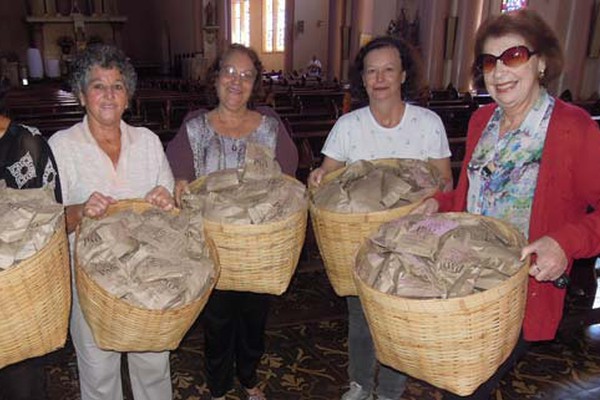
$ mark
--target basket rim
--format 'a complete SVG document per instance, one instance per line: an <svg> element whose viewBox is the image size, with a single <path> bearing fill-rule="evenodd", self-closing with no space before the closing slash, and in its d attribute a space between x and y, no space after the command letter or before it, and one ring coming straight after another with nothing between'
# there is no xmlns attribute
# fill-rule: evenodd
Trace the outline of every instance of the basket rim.
<svg viewBox="0 0 600 400"><path fill-rule="evenodd" d="M283 219L259 224L235 224L217 221L209 218L203 215L202 218L205 225L218 226L234 227L246 230L251 229L262 229L273 228L286 225L288 224L289 220L296 218L308 211L309 201L307 201L307 205L290 214ZM193 190L200 186L204 181L208 175L204 175L197 178L189 184L190 190ZM306 188L304 184L297 179L286 174L282 173L283 178L289 181L297 183Z"/></svg>
<svg viewBox="0 0 600 400"><path fill-rule="evenodd" d="M509 278L505 280L500 284L492 288L479 292L470 294L465 296L455 297L445 299L437 298L414 298L399 296L382 292L366 284L357 274L355 268L352 269L352 273L355 283L359 281L357 286L359 285L364 289L371 294L376 294L379 296L383 296L387 300L400 300L407 303L434 304L458 305L466 300L476 300L491 296L496 295L506 287L510 287L516 285L517 282L523 279L522 275L528 275L529 261L527 261L516 273Z"/></svg>
<svg viewBox="0 0 600 400"><path fill-rule="evenodd" d="M170 312L178 312L189 308L193 308L196 304L203 299L202 295L193 301L189 303L176 307L167 308L163 310L159 310L142 307L131 303L116 296L109 292L95 281L80 264L77 254L77 242L79 238L80 229L79 224L76 229L75 243L73 253L75 276L81 272L92 286L115 301L124 303L131 308L157 315L161 315ZM215 245L212 241L206 241L207 245L212 246L210 252L215 271L215 275L209 288L214 288L220 275L221 269ZM148 206L148 208L155 207L151 204L143 200L137 199L127 199L125 200L119 200L113 207L118 206L123 209L128 205L137 205ZM168 212L178 212L176 208ZM112 211L120 211L115 208ZM80 295L78 290L78 296Z"/></svg>
<svg viewBox="0 0 600 400"><path fill-rule="evenodd" d="M385 210L362 213L342 212L329 210L315 205L313 199L313 193L319 188L314 186L308 188L310 194L309 197L309 207L312 212L333 216L369 216L376 217L397 209L403 209L410 206L414 208L425 200L436 194L440 190L432 189L430 193L417 201L403 206L389 208ZM378 158L380 159L362 160L363 161L367 161L373 164L390 164L404 160L412 160L425 161L412 158ZM345 171L349 164L347 164L342 167L328 173L324 176L321 184L324 184L335 178Z"/></svg>
<svg viewBox="0 0 600 400"><path fill-rule="evenodd" d="M356 285L359 285L371 294L383 295L385 299L399 299L408 303L431 304L458 304L465 301L465 299L472 300L483 299L488 296L495 295L506 287L514 286L519 281L523 279L522 275L527 275L531 261L531 257L529 256L523 261L521 266L517 272L501 283L489 289L479 292L469 294L465 296L455 297L445 299L437 298L415 298L399 296L382 292L366 284L358 275L356 271L356 261L351 267L353 279ZM517 229L507 222L489 216L477 215L477 217L486 219L509 228L519 236L526 242L524 237ZM357 255L365 251L365 246L368 239L367 237L360 246ZM454 215L469 214L465 212L450 212L441 214ZM525 277L526 282L529 278Z"/></svg>
<svg viewBox="0 0 600 400"><path fill-rule="evenodd" d="M339 212L317 207L311 197L309 204L310 211L316 214L327 216L338 217L354 217L359 218L370 217L375 218L380 216L384 216L396 210L402 210L415 208L427 199L432 197L434 193L421 199L415 202L407 204L403 206L395 207L384 210L363 213L345 212Z"/></svg>

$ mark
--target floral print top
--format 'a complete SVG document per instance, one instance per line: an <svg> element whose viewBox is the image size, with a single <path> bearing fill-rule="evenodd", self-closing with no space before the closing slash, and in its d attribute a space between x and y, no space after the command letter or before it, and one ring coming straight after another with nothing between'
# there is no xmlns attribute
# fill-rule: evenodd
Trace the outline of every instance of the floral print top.
<svg viewBox="0 0 600 400"><path fill-rule="evenodd" d="M259 126L248 135L242 138L234 138L221 135L217 133L209 121L206 113L186 122L187 133L194 159L194 166L196 177L200 177L219 170L230 168L238 168L243 166L246 148L246 144L251 141L269 148L275 151L278 128L278 122L275 118L263 115Z"/></svg>
<svg viewBox="0 0 600 400"><path fill-rule="evenodd" d="M507 131L503 137L499 136L500 123L505 113L501 107L497 107L482 134L467 168L469 187L467 198L467 210L472 213L490 216L512 223L528 238L532 203L548 127L555 100L543 89L541 95L517 130Z"/></svg>

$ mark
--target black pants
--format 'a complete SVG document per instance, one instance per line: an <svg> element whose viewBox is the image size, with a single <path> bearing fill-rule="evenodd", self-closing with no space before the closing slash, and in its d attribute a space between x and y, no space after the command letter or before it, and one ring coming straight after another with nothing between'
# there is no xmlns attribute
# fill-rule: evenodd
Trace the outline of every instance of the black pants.
<svg viewBox="0 0 600 400"><path fill-rule="evenodd" d="M203 318L205 337L205 353L207 380L208 387L213 397L222 397L233 387L234 370L242 386L249 389L255 387L258 382L256 370L265 349L264 333L271 295L241 292L214 290L203 312Z"/></svg>
<svg viewBox="0 0 600 400"><path fill-rule="evenodd" d="M468 396L461 396L448 392L444 392L444 400L489 400L496 389L499 385L502 378L513 369L516 364L526 353L529 348L529 342L527 342L520 336L514 349L507 359L490 378L479 386L474 393Z"/></svg>
<svg viewBox="0 0 600 400"><path fill-rule="evenodd" d="M44 363L42 358L37 358L29 359L0 369L0 400L42 400L46 399Z"/></svg>

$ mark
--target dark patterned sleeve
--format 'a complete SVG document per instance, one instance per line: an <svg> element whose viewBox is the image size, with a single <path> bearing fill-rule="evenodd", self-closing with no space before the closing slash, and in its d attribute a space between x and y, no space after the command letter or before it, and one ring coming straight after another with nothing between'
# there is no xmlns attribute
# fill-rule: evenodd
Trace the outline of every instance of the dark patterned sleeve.
<svg viewBox="0 0 600 400"><path fill-rule="evenodd" d="M58 169L52 152L48 144L43 137L31 128L20 127L21 131L19 136L19 152L23 155L29 154L28 160L33 163L34 170L20 188L32 188L51 187L54 191L56 201L62 203L62 196L60 182L57 171ZM20 173L15 170L14 173Z"/></svg>
<svg viewBox="0 0 600 400"><path fill-rule="evenodd" d="M183 180L193 181L196 177L194 165L194 157L191 145L188 137L187 122L192 119L197 118L207 111L203 109L190 112L185 118L177 133L167 146L166 153L171 169L176 180L185 179Z"/></svg>

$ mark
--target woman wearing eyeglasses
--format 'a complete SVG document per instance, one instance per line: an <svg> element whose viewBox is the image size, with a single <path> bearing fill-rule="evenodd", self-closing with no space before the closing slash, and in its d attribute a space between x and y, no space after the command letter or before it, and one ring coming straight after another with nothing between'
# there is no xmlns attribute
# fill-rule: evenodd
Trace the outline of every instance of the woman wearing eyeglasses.
<svg viewBox="0 0 600 400"><path fill-rule="evenodd" d="M297 163L296 148L280 120L266 109L254 110L248 106L260 92L262 83L262 65L255 51L239 44L233 44L215 62L209 70L208 87L219 104L211 111L199 110L186 119L175 138L171 141L167 149L167 155L176 179L176 202L180 205L181 195L187 191L188 182L198 177L223 169L240 167L244 160L247 143L254 142L273 149L284 173L294 176ZM202 314L205 332L205 362L208 387L214 399L223 399L232 386L235 374L246 391L248 400L262 400L267 399L259 386L256 369L264 352L264 332L269 306L270 295L243 292L214 290Z"/></svg>
<svg viewBox="0 0 600 400"><path fill-rule="evenodd" d="M512 354L496 373L469 398L488 399L502 377L526 351L528 342L554 339L562 316L565 291L553 282L569 272L574 259L594 256L600 252L600 131L597 125L586 112L551 96L544 86L562 72L563 56L558 39L546 23L534 11L522 10L493 17L480 26L476 36L473 74L477 83L483 82L496 103L481 108L474 113L469 124L465 158L457 187L453 192L441 194L426 204L431 211L462 211L491 216L510 222L527 236L530 244L522 250L522 257L532 256L522 337ZM597 210L587 214L588 206ZM447 398L463 398L448 394Z"/></svg>

